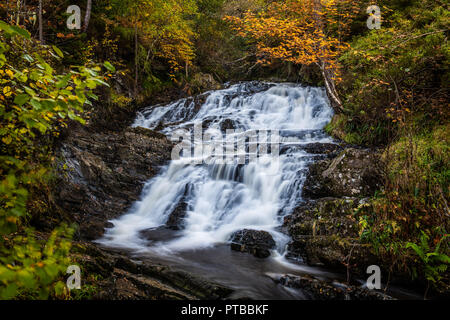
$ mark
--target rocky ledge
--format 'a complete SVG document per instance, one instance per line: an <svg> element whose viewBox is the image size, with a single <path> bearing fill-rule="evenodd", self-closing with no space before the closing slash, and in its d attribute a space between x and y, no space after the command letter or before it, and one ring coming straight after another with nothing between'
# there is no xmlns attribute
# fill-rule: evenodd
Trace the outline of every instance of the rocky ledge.
<svg viewBox="0 0 450 320"><path fill-rule="evenodd" d="M209 282L185 272L173 270L166 266L149 262L133 261L124 253L110 251L86 242L75 243L72 258L78 262L82 270L84 285L95 286L95 291L90 298L94 299L109 300L188 300L206 299L211 300L227 298L233 291L223 286Z"/></svg>
<svg viewBox="0 0 450 320"><path fill-rule="evenodd" d="M172 144L160 133L143 128L128 128L123 131L117 132L110 132L92 133L82 129L74 131L64 142L61 149L60 181L55 188L55 197L59 205L79 226L79 238L87 240L99 239L103 234L105 228L109 226L107 221L125 212L139 198L145 182L156 174L160 166L169 161Z"/></svg>
<svg viewBox="0 0 450 320"><path fill-rule="evenodd" d="M284 275L274 280L282 285L292 288L301 288L304 295L305 294L306 298L316 300L393 300L393 298L383 293L356 286L349 286L341 283L333 282L328 282L309 276L304 276Z"/></svg>
<svg viewBox="0 0 450 320"><path fill-rule="evenodd" d="M322 266L360 276L368 277L365 273L368 266L380 263L371 246L360 242L358 220L355 216L355 210L366 202L381 186L381 177L379 163L379 158L376 152L366 149L347 148L330 158L318 161L311 165L304 186L303 194L304 202L289 216L284 219L283 229L293 238L288 247L288 258L304 261L311 266Z"/></svg>

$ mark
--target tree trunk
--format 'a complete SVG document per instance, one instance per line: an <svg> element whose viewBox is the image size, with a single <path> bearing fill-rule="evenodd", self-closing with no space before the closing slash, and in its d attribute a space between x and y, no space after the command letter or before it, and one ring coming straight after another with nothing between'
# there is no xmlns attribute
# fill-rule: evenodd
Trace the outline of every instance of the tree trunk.
<svg viewBox="0 0 450 320"><path fill-rule="evenodd" d="M43 30L43 19L42 10L43 12L42 5L42 1L44 0L39 0L39 9L38 16L39 24L38 29L39 27L39 40L42 44L44 43Z"/></svg>
<svg viewBox="0 0 450 320"><path fill-rule="evenodd" d="M85 18L83 30L83 32L87 32L87 31L89 24L91 15L92 5L92 0L88 0L87 3Z"/></svg>
<svg viewBox="0 0 450 320"><path fill-rule="evenodd" d="M326 89L327 95L333 108L338 111L342 112L342 103L340 99L339 100L339 95L336 89L334 80L329 70L327 70L325 62L321 62L319 66L323 77Z"/></svg>

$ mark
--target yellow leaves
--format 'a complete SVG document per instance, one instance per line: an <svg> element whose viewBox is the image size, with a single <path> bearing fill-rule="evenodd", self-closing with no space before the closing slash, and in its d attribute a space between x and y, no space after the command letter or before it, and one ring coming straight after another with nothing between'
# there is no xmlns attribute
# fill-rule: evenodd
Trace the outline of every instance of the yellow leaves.
<svg viewBox="0 0 450 320"><path fill-rule="evenodd" d="M12 95L12 91L11 87L7 86L6 85L3 89L3 93L5 97L8 97Z"/></svg>
<svg viewBox="0 0 450 320"><path fill-rule="evenodd" d="M7 216L5 220L8 222L13 223L17 223L18 221L18 219L17 218L12 216Z"/></svg>
<svg viewBox="0 0 450 320"><path fill-rule="evenodd" d="M14 76L14 72L8 69L5 71L8 76L12 79Z"/></svg>
<svg viewBox="0 0 450 320"><path fill-rule="evenodd" d="M12 141L12 140L11 136L7 136L2 138L2 142L6 144L7 145L9 145Z"/></svg>

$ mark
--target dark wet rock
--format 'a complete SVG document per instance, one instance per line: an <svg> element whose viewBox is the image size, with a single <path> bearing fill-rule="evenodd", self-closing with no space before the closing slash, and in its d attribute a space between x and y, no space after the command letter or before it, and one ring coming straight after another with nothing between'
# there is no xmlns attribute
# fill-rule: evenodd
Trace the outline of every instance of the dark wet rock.
<svg viewBox="0 0 450 320"><path fill-rule="evenodd" d="M345 238L335 235L331 236L296 236L287 247L291 257L300 256L308 265L315 266L322 266L345 272L348 266L349 272L359 275L365 275L366 268L373 264L379 264L379 261L374 253L371 245L362 243L356 238Z"/></svg>
<svg viewBox="0 0 450 320"><path fill-rule="evenodd" d="M305 198L316 199L324 197L356 197L373 196L376 190L380 189L382 185L381 180L380 160L378 154L372 150L362 149L355 149L349 148L340 153L335 159L319 161L311 165L307 178L304 185L303 195Z"/></svg>
<svg viewBox="0 0 450 320"><path fill-rule="evenodd" d="M339 151L342 151L343 148L339 145L338 144L326 143L310 143L312 144L307 144L303 146L303 149L307 152L313 154L334 154Z"/></svg>
<svg viewBox="0 0 450 320"><path fill-rule="evenodd" d="M166 128L172 126L179 125L194 118L197 113L198 113L202 106L207 100L208 94L200 94L196 96L184 98L177 102L177 108L172 109L167 111L154 128L155 131L161 131ZM167 105L165 104L151 106L141 111L140 114L145 117L152 113L155 108L163 107ZM174 116L178 120L173 122Z"/></svg>
<svg viewBox="0 0 450 320"><path fill-rule="evenodd" d="M229 119L226 119L220 123L220 125L221 131L226 132L226 130L234 130L235 128L234 122L233 121Z"/></svg>
<svg viewBox="0 0 450 320"><path fill-rule="evenodd" d="M261 231L245 229L235 232L231 237L231 249L237 251L250 253L259 258L265 258L270 256L270 250L275 248L276 244L272 237L267 231Z"/></svg>
<svg viewBox="0 0 450 320"><path fill-rule="evenodd" d="M144 239L148 240L152 242L163 242L175 239L181 236L179 230L176 230L162 226L160 227L147 229L140 232L140 237Z"/></svg>
<svg viewBox="0 0 450 320"><path fill-rule="evenodd" d="M65 140L61 150L61 162L59 168L60 176L58 184L54 188L54 196L59 207L71 217L71 221L76 222L79 226L79 238L90 240L101 238L105 228L110 226L107 221L125 212L134 201L138 200L145 182L156 174L161 166L170 160L172 144L165 136L160 133L143 128L128 128L120 132L113 132L95 133L82 129L72 131L69 137Z"/></svg>
<svg viewBox="0 0 450 320"><path fill-rule="evenodd" d="M316 201L311 201L296 208L291 215L285 217L283 226L292 237L303 235L321 236L338 234L344 237L358 237L358 222L354 216L354 210L365 201L355 198L323 198Z"/></svg>
<svg viewBox="0 0 450 320"><path fill-rule="evenodd" d="M326 155L331 158L336 156L344 149L340 145L331 143L309 143L311 144L297 145L285 145L280 148L280 154L284 154L288 152L302 150L308 153L316 155Z"/></svg>
<svg viewBox="0 0 450 320"><path fill-rule="evenodd" d="M210 300L223 299L229 296L234 291L228 288L183 272L173 270L166 266L144 262L134 262L120 252L107 251L85 242L74 244L73 257L79 263L83 274L89 274L96 277L84 279L85 284L95 285L96 291L92 298L106 300L149 300L162 299L167 300L206 299Z"/></svg>
<svg viewBox="0 0 450 320"><path fill-rule="evenodd" d="M284 219L283 229L293 238L288 245L288 253L287 257L304 261L311 266L324 266L343 271L349 271L359 275L364 274L368 265L380 263L370 245L361 243L358 233L359 229L358 220L353 216L357 207L364 204L365 200L356 198L323 198L316 201L311 201L304 204L295 209L292 214Z"/></svg>
<svg viewBox="0 0 450 320"><path fill-rule="evenodd" d="M303 276L285 275L275 280L275 281L287 287L299 289L310 299L319 300L393 300L395 299L381 292L355 286L349 286L339 283L322 281L311 276Z"/></svg>
<svg viewBox="0 0 450 320"><path fill-rule="evenodd" d="M166 223L166 226L171 229L176 230L180 230L184 228L184 220L186 216L186 212L188 207L187 198L188 192L189 194L190 184L186 185L184 193L171 213Z"/></svg>
<svg viewBox="0 0 450 320"><path fill-rule="evenodd" d="M169 217L166 223L166 226L171 229L175 230L179 230L183 228L184 226L184 221L186 214L187 204L185 201L181 200L169 216Z"/></svg>

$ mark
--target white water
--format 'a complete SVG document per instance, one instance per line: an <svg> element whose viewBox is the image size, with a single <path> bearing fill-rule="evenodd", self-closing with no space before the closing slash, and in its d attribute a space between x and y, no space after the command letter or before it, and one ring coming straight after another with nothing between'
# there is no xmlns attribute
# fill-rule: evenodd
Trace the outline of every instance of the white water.
<svg viewBox="0 0 450 320"><path fill-rule="evenodd" d="M160 252L172 252L205 248L228 242L232 233L245 228L269 231L277 243L278 253L282 253L288 240L287 236L277 230L283 219L301 200L301 191L308 163L313 162L312 156L298 148L287 148L287 146L318 142L333 142L321 130L331 120L332 112L323 89L283 84L242 83L223 90L209 92L205 103L197 111L191 99L184 99L168 105L151 108L139 115L134 125L155 129L160 122L166 125L162 132L169 134L180 128L190 128L199 123L207 123L207 132L214 134L220 133L220 124L226 120L233 123L236 129L251 130L281 130L283 151L278 160L268 155L265 160L244 165L228 164L193 165L188 156L172 161L161 170L160 174L146 183L141 200L134 205L128 213L118 219L111 221L114 225L99 242L108 246L134 249L141 251L156 249ZM150 243L140 237L140 231L163 226L174 209L183 198L187 204L187 214L184 222L185 226L178 238Z"/></svg>

